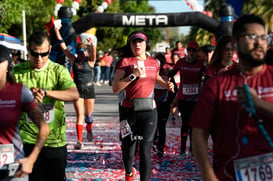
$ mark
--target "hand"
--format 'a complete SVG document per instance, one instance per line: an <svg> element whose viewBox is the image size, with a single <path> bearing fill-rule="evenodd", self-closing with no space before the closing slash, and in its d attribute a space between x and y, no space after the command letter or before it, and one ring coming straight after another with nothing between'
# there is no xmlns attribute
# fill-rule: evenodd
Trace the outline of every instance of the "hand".
<svg viewBox="0 0 273 181"><path fill-rule="evenodd" d="M247 97L246 92L243 85L238 85L234 88L237 90L237 99L239 103L248 105L248 101ZM251 98L254 103L256 99L259 99L257 93L255 89L249 87L249 93Z"/></svg>
<svg viewBox="0 0 273 181"><path fill-rule="evenodd" d="M15 173L15 177L20 177L20 178L24 177L29 174L33 172L32 171L34 163L29 157L26 157L17 161L21 164L21 169L19 170Z"/></svg>
<svg viewBox="0 0 273 181"><path fill-rule="evenodd" d="M30 89L34 97L38 102L42 103L43 101L44 95L45 97L45 92L41 89L34 87L30 88Z"/></svg>
<svg viewBox="0 0 273 181"><path fill-rule="evenodd" d="M141 73L141 69L136 65L134 65L133 73L136 77L140 77Z"/></svg>
<svg viewBox="0 0 273 181"><path fill-rule="evenodd" d="M167 85L168 83L168 89L172 92L174 93L175 92L174 89L174 84L171 82L170 81L171 78L168 78Z"/></svg>
<svg viewBox="0 0 273 181"><path fill-rule="evenodd" d="M86 39L86 41L87 43L92 45L94 43L92 38L90 37Z"/></svg>

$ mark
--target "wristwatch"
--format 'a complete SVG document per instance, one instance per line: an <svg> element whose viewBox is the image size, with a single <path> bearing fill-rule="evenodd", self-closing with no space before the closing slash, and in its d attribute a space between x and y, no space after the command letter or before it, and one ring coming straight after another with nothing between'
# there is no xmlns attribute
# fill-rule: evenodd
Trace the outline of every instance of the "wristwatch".
<svg viewBox="0 0 273 181"><path fill-rule="evenodd" d="M129 76L129 80L132 81L133 81L137 78L136 77L134 74L130 74Z"/></svg>

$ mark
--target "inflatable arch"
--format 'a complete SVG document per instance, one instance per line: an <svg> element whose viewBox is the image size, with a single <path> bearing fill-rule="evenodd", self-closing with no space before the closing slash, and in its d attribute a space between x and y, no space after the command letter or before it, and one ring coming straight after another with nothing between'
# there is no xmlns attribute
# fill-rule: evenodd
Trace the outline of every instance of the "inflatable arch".
<svg viewBox="0 0 273 181"><path fill-rule="evenodd" d="M200 12L171 13L147 14L141 14L129 13L121 14L95 13L91 13L75 22L72 25L74 28L77 35L86 31L92 27L162 27L185 26L196 26L204 29L216 35L216 38L224 34L228 34L231 35L232 31L232 27L234 19L234 12L232 7L228 4L224 4L220 7L219 12L220 20L216 20Z"/></svg>

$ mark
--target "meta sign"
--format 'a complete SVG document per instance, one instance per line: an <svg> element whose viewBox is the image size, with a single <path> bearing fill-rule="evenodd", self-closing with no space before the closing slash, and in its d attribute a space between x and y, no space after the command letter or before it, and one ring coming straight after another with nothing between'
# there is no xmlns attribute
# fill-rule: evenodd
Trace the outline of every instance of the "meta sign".
<svg viewBox="0 0 273 181"><path fill-rule="evenodd" d="M128 15L123 15L122 18L122 25L125 26L165 26L163 25L167 26L168 24L168 16L164 15L134 15L126 16Z"/></svg>

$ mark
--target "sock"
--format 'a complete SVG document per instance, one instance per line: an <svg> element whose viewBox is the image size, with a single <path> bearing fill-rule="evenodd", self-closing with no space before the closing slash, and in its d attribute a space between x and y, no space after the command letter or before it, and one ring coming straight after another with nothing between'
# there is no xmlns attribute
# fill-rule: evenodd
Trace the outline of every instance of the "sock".
<svg viewBox="0 0 273 181"><path fill-rule="evenodd" d="M87 124L86 128L88 132L91 132L92 130L92 122L91 124Z"/></svg>
<svg viewBox="0 0 273 181"><path fill-rule="evenodd" d="M82 137L83 129L83 125L78 124L76 125L77 137L80 142L82 142Z"/></svg>

